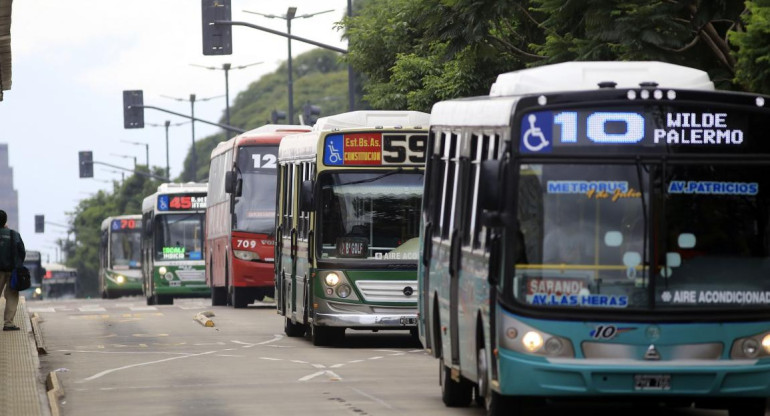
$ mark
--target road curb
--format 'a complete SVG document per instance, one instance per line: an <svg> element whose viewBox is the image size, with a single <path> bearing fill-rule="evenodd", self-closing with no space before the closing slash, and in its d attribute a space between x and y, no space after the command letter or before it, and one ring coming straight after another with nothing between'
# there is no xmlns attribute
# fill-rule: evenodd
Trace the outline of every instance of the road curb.
<svg viewBox="0 0 770 416"><path fill-rule="evenodd" d="M203 311L205 312L200 312L195 315L194 319L202 325L206 327L215 327L214 323L210 318L214 316L214 313L210 311Z"/></svg>
<svg viewBox="0 0 770 416"><path fill-rule="evenodd" d="M38 355L47 355L47 350L42 335L42 331L39 324L42 320L36 311L31 316L30 320Z"/></svg>
<svg viewBox="0 0 770 416"><path fill-rule="evenodd" d="M59 404L59 400L64 397L64 390L59 382L55 372L49 372L49 373L46 379L46 387L50 410L52 416L60 416Z"/></svg>

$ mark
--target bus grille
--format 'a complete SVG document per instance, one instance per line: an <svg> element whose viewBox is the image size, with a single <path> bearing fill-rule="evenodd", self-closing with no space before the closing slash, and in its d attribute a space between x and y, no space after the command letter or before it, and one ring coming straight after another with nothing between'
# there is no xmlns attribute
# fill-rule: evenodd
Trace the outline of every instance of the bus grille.
<svg viewBox="0 0 770 416"><path fill-rule="evenodd" d="M356 285L363 297L365 301L372 302L417 302L418 298L417 281L356 281Z"/></svg>
<svg viewBox="0 0 770 416"><path fill-rule="evenodd" d="M185 281L205 281L205 270L177 270L176 273L180 280Z"/></svg>

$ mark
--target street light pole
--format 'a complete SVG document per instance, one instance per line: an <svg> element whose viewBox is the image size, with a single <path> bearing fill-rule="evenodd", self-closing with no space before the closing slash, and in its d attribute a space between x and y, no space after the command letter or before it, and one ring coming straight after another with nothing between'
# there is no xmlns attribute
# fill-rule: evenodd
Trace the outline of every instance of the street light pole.
<svg viewBox="0 0 770 416"><path fill-rule="evenodd" d="M297 18L307 18L333 11L333 9L296 16L297 7L289 7L287 11L286 15L282 16L262 13L245 10L242 10L247 13L257 14L269 18L281 18L287 21L288 57L287 65L288 73L288 124L294 124L293 113L294 115L293 96L293 77L291 45L292 38L291 35L291 20Z"/></svg>
<svg viewBox="0 0 770 416"><path fill-rule="evenodd" d="M136 142L124 140L122 140L122 142L137 145L141 145L145 146L146 154L146 165L149 169L150 168L149 161L149 145L148 143Z"/></svg>
<svg viewBox="0 0 770 416"><path fill-rule="evenodd" d="M196 94L190 94L189 99L191 106L191 115L192 137L192 141L191 158L192 166L191 173L193 182L197 181L197 156L195 146L195 113L194 113L196 98ZM171 99L179 101L187 101L184 99L162 95L162 97ZM221 95L220 96L210 97L197 100L199 101L206 101L215 98L223 97Z"/></svg>
<svg viewBox="0 0 770 416"><path fill-rule="evenodd" d="M166 176L168 179L170 183L171 180L170 174L169 151L169 133L170 121L166 120L164 126L165 124L165 133L166 155Z"/></svg>
<svg viewBox="0 0 770 416"><path fill-rule="evenodd" d="M225 79L225 86L226 108L226 123L229 127L230 123L230 111L229 88L229 70L242 69L263 63L261 62L257 62L249 64L236 66L232 66L231 63L223 63L221 68L216 67L212 66L205 66L201 65L191 64L190 65L199 67L211 70L216 70L220 69L224 71ZM227 138L230 138L231 133L232 132L228 131L225 133Z"/></svg>

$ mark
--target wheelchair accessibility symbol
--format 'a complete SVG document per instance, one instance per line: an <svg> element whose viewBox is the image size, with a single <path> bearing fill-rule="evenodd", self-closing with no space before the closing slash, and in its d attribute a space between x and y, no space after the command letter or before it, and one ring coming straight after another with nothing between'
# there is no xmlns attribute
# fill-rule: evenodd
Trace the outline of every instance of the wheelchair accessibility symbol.
<svg viewBox="0 0 770 416"><path fill-rule="evenodd" d="M327 166L336 165L344 165L344 151L345 153L343 135L339 134L334 134L326 137L324 145L324 162Z"/></svg>
<svg viewBox="0 0 770 416"><path fill-rule="evenodd" d="M523 135L522 133L521 142L522 146L529 152L539 152L544 149L548 148L551 144L547 138L545 133L541 128L536 126L537 118L536 114L527 115L526 124L522 123ZM550 130L551 123L542 123L550 127L547 129ZM547 114L539 113L543 116ZM548 131L548 136L550 136L550 131ZM549 118L551 117L541 117L544 118Z"/></svg>
<svg viewBox="0 0 770 416"><path fill-rule="evenodd" d="M338 150L334 148L334 144L335 143L331 142L327 144L329 152L328 153L328 161L332 164L338 164L341 160L341 156Z"/></svg>

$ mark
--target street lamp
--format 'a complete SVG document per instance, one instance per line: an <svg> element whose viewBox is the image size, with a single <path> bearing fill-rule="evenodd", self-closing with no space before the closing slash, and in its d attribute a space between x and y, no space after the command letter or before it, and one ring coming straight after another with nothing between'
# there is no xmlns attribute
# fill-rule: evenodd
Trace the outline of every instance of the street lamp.
<svg viewBox="0 0 770 416"><path fill-rule="evenodd" d="M207 69L212 70L216 70L220 69L224 71L225 78L226 116L226 123L228 126L231 125L230 120L229 87L229 78L228 74L230 70L241 69L256 65L263 63L261 62L254 63L232 67L230 63L223 63L221 68L216 67L212 66L206 66L194 64L189 65ZM226 133L226 137L230 138L230 133L228 130Z"/></svg>
<svg viewBox="0 0 770 416"><path fill-rule="evenodd" d="M291 41L291 20L297 18L309 18L317 15L334 11L334 9L327 10L314 13L305 14L297 16L296 13L297 7L289 7L286 14L282 16L279 15L267 14L245 10L243 10L244 12L263 16L269 18L280 18L286 20L287 24L288 44L288 107L288 121L290 125L294 123L293 115L294 113L293 102L293 85L292 64Z"/></svg>
<svg viewBox="0 0 770 416"><path fill-rule="evenodd" d="M186 122L175 123L173 124L168 120L166 120L164 124L148 123L145 124L154 127L165 127L165 133L166 155L166 176L169 182L171 182L170 170L169 155L169 127L172 126L176 127L188 123Z"/></svg>
<svg viewBox="0 0 770 416"><path fill-rule="evenodd" d="M137 164L137 160L136 156L125 155L123 154L118 154L110 153L111 156L113 156L125 158L132 158L134 162L134 170L136 170Z"/></svg>
<svg viewBox="0 0 770 416"><path fill-rule="evenodd" d="M125 140L121 140L122 142L130 144L139 145L145 146L146 154L146 165L149 169L150 168L149 161L149 144L147 143L129 141Z"/></svg>
<svg viewBox="0 0 770 416"><path fill-rule="evenodd" d="M192 166L191 173L193 182L197 181L197 158L195 146L195 115L194 111L196 99L196 94L190 94L189 99L191 106L191 115L192 137L192 147L191 151L192 155ZM162 95L162 97L179 101L189 101L185 99ZM216 98L220 98L224 96L220 95L219 96L209 97L201 99L198 99L198 101L207 101Z"/></svg>

